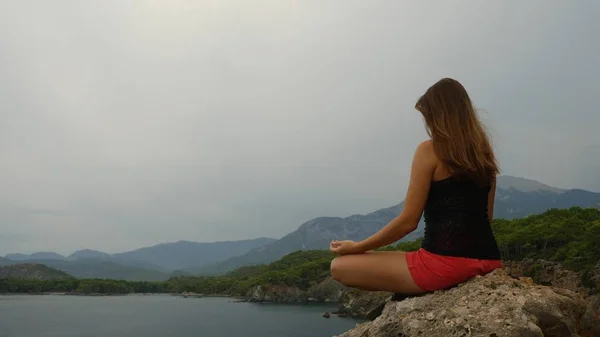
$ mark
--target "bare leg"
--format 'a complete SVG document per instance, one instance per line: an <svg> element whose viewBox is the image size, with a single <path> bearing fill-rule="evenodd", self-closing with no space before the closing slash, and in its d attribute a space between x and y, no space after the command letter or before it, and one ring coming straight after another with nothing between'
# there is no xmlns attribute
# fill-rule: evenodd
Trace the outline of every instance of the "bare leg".
<svg viewBox="0 0 600 337"><path fill-rule="evenodd" d="M334 259L331 264L331 273L333 278L339 282L347 286L366 290L379 291L387 291L396 293L411 294L416 294L425 293L414 282L409 271L406 261L405 252L397 251L383 251L381 252L368 252L363 254L347 255L341 256Z"/></svg>

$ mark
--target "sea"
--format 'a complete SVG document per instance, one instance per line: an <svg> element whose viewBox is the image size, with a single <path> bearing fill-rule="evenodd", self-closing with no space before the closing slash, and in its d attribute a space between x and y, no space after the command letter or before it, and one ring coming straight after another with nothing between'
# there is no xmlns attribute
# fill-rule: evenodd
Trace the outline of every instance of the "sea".
<svg viewBox="0 0 600 337"><path fill-rule="evenodd" d="M338 335L362 322L355 319L338 317L333 315L329 318L322 317L322 313L334 311L337 306L323 304L297 305L265 304L237 302L230 298L207 297L203 298L184 298L179 296L165 295L87 296L49 295L13 295L0 297L0 337L230 337L245 336L268 337L321 337Z"/></svg>

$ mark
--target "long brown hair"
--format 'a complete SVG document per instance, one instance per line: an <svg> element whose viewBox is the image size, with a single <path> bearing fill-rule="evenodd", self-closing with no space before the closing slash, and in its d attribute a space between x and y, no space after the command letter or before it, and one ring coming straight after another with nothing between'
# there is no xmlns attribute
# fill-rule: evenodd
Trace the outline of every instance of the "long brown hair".
<svg viewBox="0 0 600 337"><path fill-rule="evenodd" d="M484 127L480 121L465 88L456 80L449 78L444 78L434 84L420 97L415 106L417 110L421 112L424 118L428 134L432 138L434 149L437 155L449 169L452 175L469 178L477 182L489 185L499 171L498 165L488 136Z"/></svg>

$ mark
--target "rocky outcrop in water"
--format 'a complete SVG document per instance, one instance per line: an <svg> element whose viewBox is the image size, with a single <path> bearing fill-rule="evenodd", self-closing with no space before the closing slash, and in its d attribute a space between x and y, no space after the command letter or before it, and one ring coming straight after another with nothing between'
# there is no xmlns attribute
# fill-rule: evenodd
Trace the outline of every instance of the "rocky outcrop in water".
<svg viewBox="0 0 600 337"><path fill-rule="evenodd" d="M347 288L341 284L330 278L329 278L305 290L294 287L280 285L258 286L251 289L244 298L249 302L274 303L295 303L318 302L326 303L327 302L339 302L341 297Z"/></svg>
<svg viewBox="0 0 600 337"><path fill-rule="evenodd" d="M245 300L249 302L270 303L302 303L307 301L307 297L304 291L297 288L283 285L268 285L266 286L258 286L251 289L245 297Z"/></svg>
<svg viewBox="0 0 600 337"><path fill-rule="evenodd" d="M514 279L504 270L497 270L487 275L476 277L451 289L401 301L391 301L386 304L381 315L371 322L364 323L338 337L373 337L396 336L408 337L419 336L437 337L458 336L513 337L539 337L600 336L600 321L598 317L598 301L585 301L581 295L567 289L537 285L529 278Z"/></svg>

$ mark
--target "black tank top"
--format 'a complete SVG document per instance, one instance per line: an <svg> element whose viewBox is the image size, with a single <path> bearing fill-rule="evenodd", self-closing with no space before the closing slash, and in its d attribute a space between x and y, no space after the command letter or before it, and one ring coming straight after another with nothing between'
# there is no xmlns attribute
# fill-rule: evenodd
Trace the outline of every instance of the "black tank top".
<svg viewBox="0 0 600 337"><path fill-rule="evenodd" d="M452 177L438 181L432 181L427 201L424 209L425 231L422 248L432 253L441 255L482 259L500 259L500 252L490 226L487 206L490 187L483 187L469 180Z"/></svg>

